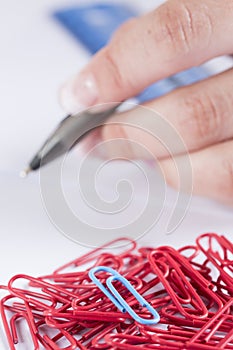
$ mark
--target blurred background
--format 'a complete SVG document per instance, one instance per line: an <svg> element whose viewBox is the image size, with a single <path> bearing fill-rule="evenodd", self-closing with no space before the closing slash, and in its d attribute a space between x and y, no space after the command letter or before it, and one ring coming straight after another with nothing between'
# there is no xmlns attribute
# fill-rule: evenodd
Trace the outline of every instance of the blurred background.
<svg viewBox="0 0 233 350"><path fill-rule="evenodd" d="M20 273L39 275L48 273L58 266L76 257L88 249L73 242L60 233L50 220L43 205L40 191L39 174L33 174L26 180L19 179L19 172L27 163L50 132L64 116L58 102L58 91L63 82L81 69L90 58L90 53L54 15L65 11L70 8L103 3L99 1L42 0L38 1L24 0L1 1L0 26L0 108L0 223L0 284L4 284L13 274ZM153 245L168 244L178 246L193 242L197 235L206 231L214 231L232 238L232 210L203 198L193 198L189 209L183 221L172 235L166 235L167 220L176 199L176 192L168 188L164 212L155 226L141 239L139 243ZM100 182L100 188L104 189L104 194L112 193L114 174L118 173L123 178L129 175L134 182L135 176L134 171L126 165L118 163L109 168ZM150 0L131 0L126 1L103 1L108 4L120 3L131 7L135 13L142 13L158 6L162 1ZM136 181L137 192L134 196L132 214L136 216L144 197L144 188L139 177ZM207 68L209 73L226 69L232 65L232 61L225 57L209 63ZM0 333L0 349L9 349ZM80 199L78 206L79 212L85 212L85 203ZM93 19L95 23L103 23L96 13ZM150 169L152 176L154 169ZM26 349L25 343L22 348Z"/></svg>

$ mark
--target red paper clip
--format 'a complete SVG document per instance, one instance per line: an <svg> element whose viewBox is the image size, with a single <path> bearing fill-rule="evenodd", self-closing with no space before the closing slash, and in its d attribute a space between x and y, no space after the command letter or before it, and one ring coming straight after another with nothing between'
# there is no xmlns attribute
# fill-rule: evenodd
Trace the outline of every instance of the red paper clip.
<svg viewBox="0 0 233 350"><path fill-rule="evenodd" d="M24 275L16 275L9 281L8 286L0 286L3 291L10 294L1 299L1 315L10 350L15 350L15 345L18 341L18 325L23 319L29 330L33 348L38 350L41 345L45 350L100 349L125 349L196 350L233 349L233 300L232 277L233 265L232 254L233 246L225 237L214 234L206 234L199 237L195 246L189 245L177 250L167 246L154 249L150 247L143 247L136 250L136 242L126 238L115 240L80 257L58 269L54 273L37 278ZM114 267L146 301L147 305L157 310L161 317L157 325L142 325L126 313L119 312L114 304L89 278L89 271L101 263L105 269ZM97 277L109 291L117 290L123 301L141 318L146 320L151 318L151 314L141 305L124 285L113 279L108 280L108 274L99 272ZM114 243L119 246L130 242L130 246L118 249L116 255L107 251ZM29 285L24 290L16 285L22 280ZM213 273L214 269L218 272L217 278ZM57 334L51 337L51 330Z"/></svg>
<svg viewBox="0 0 233 350"><path fill-rule="evenodd" d="M183 315L188 318L206 318L208 315L208 311L205 305L202 300L189 281L187 277L189 276L185 276L177 261L172 258L169 253L160 250L156 250L149 254L149 260L153 270L158 276L158 277L170 296L178 311ZM165 261L167 265L171 270L169 276L165 277L161 269L160 260ZM179 281L177 289L176 287L176 292L174 291L174 287L177 283L174 279L175 274L175 279ZM188 304L192 305L192 308L184 308L185 303L187 306ZM182 282L183 288L179 290ZM171 285L170 281L172 278L173 285ZM171 276L171 271L173 274L173 278ZM190 270L192 270L191 265L190 266Z"/></svg>
<svg viewBox="0 0 233 350"><path fill-rule="evenodd" d="M211 262L219 272L220 276L219 275L218 283L223 282L223 289L226 285L230 292L233 293L233 282L232 284L233 276L233 246L226 238L222 236L218 236L217 234L204 234L197 238L196 242L199 249L206 255L207 259L206 263ZM204 243L207 238L207 244Z"/></svg>
<svg viewBox="0 0 233 350"><path fill-rule="evenodd" d="M227 321L228 318L232 325L231 331L223 335L223 332L218 342L211 342L212 350L215 347L219 349L224 349L233 339L233 316L229 315L228 313L233 305L233 298L225 304L223 308L216 313L199 331L195 333L195 334L187 344L190 348L205 349L202 345L200 346L199 342L200 340L206 344L208 344L215 333L219 331L219 327L221 326L223 322ZM208 349L211 349L210 345ZM231 344L233 348L233 344L231 343ZM205 348L207 349L207 345Z"/></svg>
<svg viewBox="0 0 233 350"><path fill-rule="evenodd" d="M136 242L129 238L123 237L124 238L119 238L112 241L103 245L102 246L92 250L92 251L87 253L80 257L66 264L65 264L54 271L54 274L58 274L65 270L69 267L78 266L93 262L93 264L100 255L101 250L111 249L113 247L118 246L116 245L121 246L131 244L131 247L128 248L121 252L121 254L117 255L123 258L123 257L129 254L136 249Z"/></svg>

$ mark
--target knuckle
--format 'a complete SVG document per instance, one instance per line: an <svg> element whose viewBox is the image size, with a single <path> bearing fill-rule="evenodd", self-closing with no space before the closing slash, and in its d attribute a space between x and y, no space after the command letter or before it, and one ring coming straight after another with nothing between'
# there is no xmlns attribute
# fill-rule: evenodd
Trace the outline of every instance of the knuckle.
<svg viewBox="0 0 233 350"><path fill-rule="evenodd" d="M222 124L224 120L224 116L226 112L225 107L226 107L222 100L218 96L211 95L205 92L200 92L188 95L185 99L184 103L185 105L185 109L187 112L187 118L185 119L185 123L188 123L188 130L191 134L193 139L196 144L198 143L202 144L211 140L220 138L221 128Z"/></svg>
<svg viewBox="0 0 233 350"><path fill-rule="evenodd" d="M110 46L106 46L104 54L105 58L105 64L107 65L109 73L114 82L114 84L116 87L117 88L122 88L123 81L123 77L121 73L121 71L118 60L117 60L115 55L113 51Z"/></svg>
<svg viewBox="0 0 233 350"><path fill-rule="evenodd" d="M209 40L213 27L211 18L206 8L201 9L195 3L191 4L178 1L169 1L154 11L154 16L153 21L155 29L154 32L156 41L163 43L170 54L174 57L174 53L180 55L178 54L190 53L193 48L197 45L206 45Z"/></svg>
<svg viewBox="0 0 233 350"><path fill-rule="evenodd" d="M104 49L105 64L107 65L111 78L114 82L115 87L120 90L125 89L125 91L130 91L135 89L135 83L133 78L133 74L129 74L130 70L126 53L127 49L131 44L131 34L134 30L135 26L135 21L138 19L133 19L129 20L122 24L120 28L116 31L108 45Z"/></svg>

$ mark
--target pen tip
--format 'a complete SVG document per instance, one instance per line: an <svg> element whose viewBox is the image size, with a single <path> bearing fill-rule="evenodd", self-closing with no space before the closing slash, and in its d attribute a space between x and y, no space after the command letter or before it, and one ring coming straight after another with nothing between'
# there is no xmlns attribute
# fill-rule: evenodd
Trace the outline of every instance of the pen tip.
<svg viewBox="0 0 233 350"><path fill-rule="evenodd" d="M21 178L26 178L29 173L30 173L32 169L29 167L20 172L20 174L19 174Z"/></svg>

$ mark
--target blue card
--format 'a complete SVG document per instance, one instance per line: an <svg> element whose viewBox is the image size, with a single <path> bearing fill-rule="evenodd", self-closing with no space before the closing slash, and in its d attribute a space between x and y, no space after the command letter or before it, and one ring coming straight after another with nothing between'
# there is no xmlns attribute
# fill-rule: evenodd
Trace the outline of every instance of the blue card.
<svg viewBox="0 0 233 350"><path fill-rule="evenodd" d="M132 17L136 17L137 15L136 11L125 5L111 4L104 3L102 4L84 5L82 6L69 8L57 11L54 14L55 18L59 20L69 31L78 40L87 48L90 53L94 54L103 47L104 47L109 40L112 34L119 26L121 24Z"/></svg>

